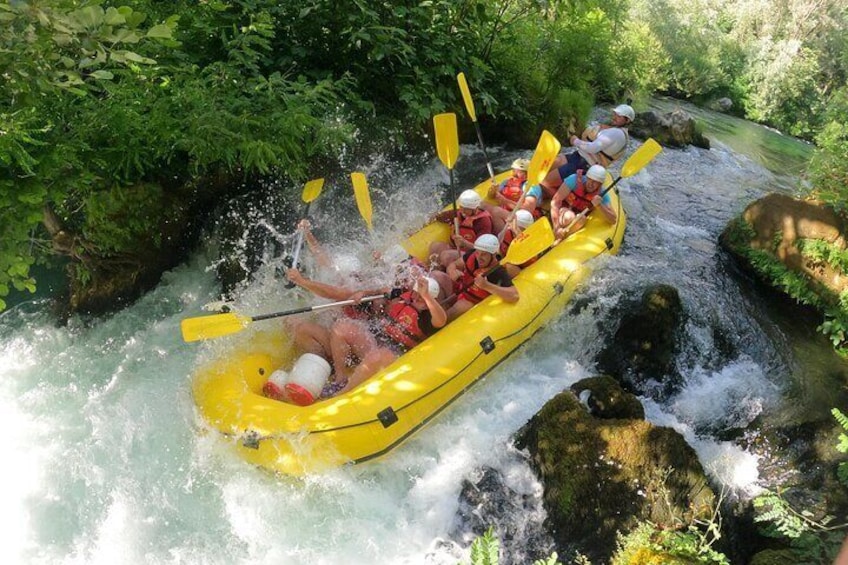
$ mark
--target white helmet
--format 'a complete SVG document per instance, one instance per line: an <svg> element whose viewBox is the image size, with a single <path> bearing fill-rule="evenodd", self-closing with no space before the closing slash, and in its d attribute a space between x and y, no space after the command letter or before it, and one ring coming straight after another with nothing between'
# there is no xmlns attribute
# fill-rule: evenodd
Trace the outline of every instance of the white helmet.
<svg viewBox="0 0 848 565"><path fill-rule="evenodd" d="M482 234L474 241L474 248L479 251L487 252L493 254L497 253L500 249L500 244L497 236L490 234Z"/></svg>
<svg viewBox="0 0 848 565"><path fill-rule="evenodd" d="M433 298L438 298L441 289L439 283L434 279L430 277L425 277L428 287L428 294Z"/></svg>
<svg viewBox="0 0 848 565"><path fill-rule="evenodd" d="M635 118L635 113L633 109L630 105L626 104L622 104L614 108L613 112L628 119L631 123Z"/></svg>
<svg viewBox="0 0 848 565"><path fill-rule="evenodd" d="M474 190L469 189L462 192L458 198L458 202L459 206L466 208L470 208L475 209L479 207L482 201L482 197Z"/></svg>
<svg viewBox="0 0 848 565"><path fill-rule="evenodd" d="M607 171L603 166L599 165L592 165L588 170L586 174L588 178L596 181L602 183L606 180L606 175Z"/></svg>
<svg viewBox="0 0 848 565"><path fill-rule="evenodd" d="M530 161L528 159L520 158L515 160L514 160L511 166L512 169L516 169L524 171L528 171Z"/></svg>
<svg viewBox="0 0 848 565"><path fill-rule="evenodd" d="M532 213L525 209L519 209L515 214L515 218L518 226L523 229L525 229L534 223L535 219Z"/></svg>

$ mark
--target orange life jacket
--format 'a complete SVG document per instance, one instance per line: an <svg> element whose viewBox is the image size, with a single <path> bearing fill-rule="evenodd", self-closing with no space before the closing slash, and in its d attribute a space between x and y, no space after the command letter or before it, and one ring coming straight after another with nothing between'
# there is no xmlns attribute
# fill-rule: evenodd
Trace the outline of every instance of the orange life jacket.
<svg viewBox="0 0 848 565"><path fill-rule="evenodd" d="M386 322L383 331L395 342L407 348L413 348L427 337L420 327L420 312L412 305L412 292L408 291L391 303L388 309Z"/></svg>
<svg viewBox="0 0 848 565"><path fill-rule="evenodd" d="M564 204L576 213L579 213L586 209L590 208L592 204L592 199L598 192L588 193L585 188L583 170L576 170L576 186L575 190L568 193L565 198Z"/></svg>

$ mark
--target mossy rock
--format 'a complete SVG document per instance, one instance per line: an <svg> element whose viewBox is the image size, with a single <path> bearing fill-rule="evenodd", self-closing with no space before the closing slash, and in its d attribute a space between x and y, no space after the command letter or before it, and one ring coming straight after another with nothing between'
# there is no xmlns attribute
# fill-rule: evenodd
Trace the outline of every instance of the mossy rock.
<svg viewBox="0 0 848 565"><path fill-rule="evenodd" d="M572 385L571 389L582 401L584 396L588 397L585 401L592 415L598 418L607 419L645 419L644 408L636 396L625 391L616 380L609 376L600 376L583 379Z"/></svg>
<svg viewBox="0 0 848 565"><path fill-rule="evenodd" d="M656 427L643 420L600 420L590 416L571 392L563 392L547 403L519 433L516 445L529 449L532 464L545 486L543 499L548 515L547 524L560 549L575 543L594 559L607 559L615 543L616 531L632 529L641 519L662 525L673 525L690 522L693 518L708 519L715 503L715 498L694 451L677 432L669 428Z"/></svg>

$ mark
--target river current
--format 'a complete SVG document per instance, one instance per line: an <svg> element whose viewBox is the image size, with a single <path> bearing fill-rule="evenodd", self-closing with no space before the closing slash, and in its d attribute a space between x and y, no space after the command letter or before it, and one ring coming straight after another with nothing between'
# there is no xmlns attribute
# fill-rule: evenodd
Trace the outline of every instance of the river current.
<svg viewBox="0 0 848 565"><path fill-rule="evenodd" d="M676 362L685 382L680 391L662 402L644 398L648 420L677 429L687 438L716 482L745 497L762 487L757 456L717 437L714 431L741 428L758 416L791 422L793 411L826 397L835 365L810 366L821 355L823 339L806 329L793 333L771 306L735 278L715 241L728 220L768 191L796 192L809 150L806 145L745 121L685 106L703 122L713 149L667 149L635 177L621 181L621 194L630 219L621 255L597 261L594 273L577 297L587 307L570 310L406 443L379 460L300 480L278 477L242 462L196 415L190 391L191 373L199 364L235 346L244 335L189 345L180 340L181 318L203 314L202 305L219 298L214 249L200 250L190 261L165 275L158 287L121 312L99 319L74 318L58 327L44 298L20 303L0 315L0 416L10 456L0 468L0 555L3 563L290 563L294 564L457 563L468 540L448 540L454 528L463 479L477 479L483 466L498 469L508 487L532 501L540 498L541 487L511 443L511 436L549 399L581 378L593 375L592 358L611 331L599 323L620 301L657 282L678 288L687 314L685 346ZM437 208L448 176L435 158L415 167L376 162L371 178L375 231L369 235L354 211L349 222L332 222L335 211L317 202L316 225L340 265L364 260L371 248L384 248ZM285 289L276 275L279 266L271 256L236 298L236 307L249 314L271 312L310 302L304 295ZM486 175L482 155L474 146L463 146L456 184L470 186ZM491 147L489 151L498 170L530 152ZM545 514L537 507L510 519L530 528L541 523ZM715 327L734 342L732 357L716 353ZM800 372L820 374L821 387L797 384ZM395 189L384 189L393 170L402 179ZM286 234L292 229L268 225L269 232ZM677 103L659 100L652 104L666 110ZM350 187L326 189L337 198ZM817 355L803 356L806 347L816 347Z"/></svg>

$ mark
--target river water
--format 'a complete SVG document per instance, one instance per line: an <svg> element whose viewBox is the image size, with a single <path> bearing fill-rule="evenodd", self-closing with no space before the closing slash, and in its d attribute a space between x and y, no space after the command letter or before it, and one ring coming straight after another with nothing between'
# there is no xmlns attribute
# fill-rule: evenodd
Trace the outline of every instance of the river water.
<svg viewBox="0 0 848 565"><path fill-rule="evenodd" d="M593 372L592 358L611 329L599 323L620 301L654 283L668 283L679 289L687 314L684 347L676 363L686 381L678 393L661 401L643 398L650 421L677 428L695 448L715 481L746 497L761 486L758 457L733 444L715 439L717 431L743 427L758 416L789 422L801 406L825 398L833 380L844 376L808 326L794 332L769 302L735 280L715 241L728 220L766 191L795 192L809 147L751 123L685 106L704 122L714 149L666 150L638 175L619 183L630 221L622 254L601 260L580 298L590 307L571 310L404 445L380 460L297 481L275 476L239 461L197 418L190 393L190 374L197 365L233 347L243 336L192 344L180 340L179 320L202 313L201 306L219 297L213 249L199 251L188 263L166 274L158 287L131 306L105 319L76 318L58 328L44 299L21 303L0 315L0 419L10 453L0 479L0 555L3 563L456 563L467 540L446 541L453 530L463 479L475 479L484 465L500 470L508 487L531 502L526 513L510 519L531 529L545 517L536 505L542 489L509 441L512 435L552 396ZM375 232L369 236L354 212L350 222L331 222L339 207L318 206L316 221L337 256L365 255L368 248L385 246L437 207L447 176L434 158L421 167L377 162L371 166L385 177L397 172L403 179L392 191L376 172L372 179ZM237 298L237 307L250 314L277 311L308 300L275 280L276 263L272 258ZM458 185L471 185L485 175L482 156L473 146L462 146ZM498 169L529 153L492 147L490 151ZM715 344L716 327L732 342L731 353ZM345 191L338 187L323 198L341 200ZM655 105L666 110L677 103L658 100ZM816 374L811 386L800 374Z"/></svg>

